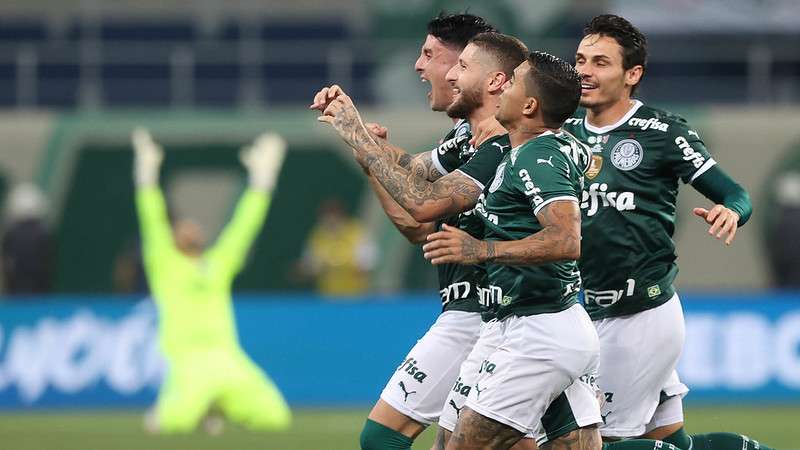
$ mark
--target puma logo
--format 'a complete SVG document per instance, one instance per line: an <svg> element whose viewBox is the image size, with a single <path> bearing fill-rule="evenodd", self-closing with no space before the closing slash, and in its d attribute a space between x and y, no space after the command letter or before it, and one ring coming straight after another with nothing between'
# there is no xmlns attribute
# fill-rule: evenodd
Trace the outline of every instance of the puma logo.
<svg viewBox="0 0 800 450"><path fill-rule="evenodd" d="M601 414L601 418L602 418L604 425L606 422L606 418L614 411L610 411L605 414L606 415Z"/></svg>
<svg viewBox="0 0 800 450"><path fill-rule="evenodd" d="M488 388L481 389L480 390L479 385L476 381L475 389L477 393L477 398L479 401L480 395L483 391L484 391L488 389Z"/></svg>
<svg viewBox="0 0 800 450"><path fill-rule="evenodd" d="M552 155L547 159L540 159L542 158L537 159L537 164L541 164L544 163L548 164L552 167L554 167L553 163L552 162Z"/></svg>
<svg viewBox="0 0 800 450"><path fill-rule="evenodd" d="M492 145L498 147L500 152L502 153L506 147L510 147L510 145L503 145L497 142L493 142Z"/></svg>
<svg viewBox="0 0 800 450"><path fill-rule="evenodd" d="M403 390L404 394L404 402L406 402L409 395L416 393L418 392L416 391L407 391L403 381L399 381L398 386Z"/></svg>
<svg viewBox="0 0 800 450"><path fill-rule="evenodd" d="M451 406L456 410L457 416L458 417L460 417L460 413L463 408L463 405L460 409L457 405L453 399L450 399L449 404Z"/></svg>
<svg viewBox="0 0 800 450"><path fill-rule="evenodd" d="M687 133L689 135L693 135L699 139L699 135L696 131L692 130L688 130Z"/></svg>

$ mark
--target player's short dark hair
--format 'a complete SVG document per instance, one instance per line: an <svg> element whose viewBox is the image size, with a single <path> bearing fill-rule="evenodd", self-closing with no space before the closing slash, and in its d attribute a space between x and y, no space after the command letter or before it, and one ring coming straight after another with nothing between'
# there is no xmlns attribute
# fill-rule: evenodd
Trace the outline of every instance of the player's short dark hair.
<svg viewBox="0 0 800 450"><path fill-rule="evenodd" d="M534 51L528 55L527 60L531 67L528 75L525 80L526 94L537 98L541 109L545 125L554 128L560 127L577 109L581 95L581 77L573 66L565 61L545 52Z"/></svg>
<svg viewBox="0 0 800 450"><path fill-rule="evenodd" d="M497 30L484 19L478 16L466 13L454 14L447 14L443 11L427 23L427 32L444 43L462 49L466 46L469 40L480 33L489 32L496 32Z"/></svg>
<svg viewBox="0 0 800 450"><path fill-rule="evenodd" d="M507 77L511 77L516 67L526 60L529 51L523 42L515 37L495 32L480 33L467 42L474 45L487 52L497 61L499 69L505 73Z"/></svg>
<svg viewBox="0 0 800 450"><path fill-rule="evenodd" d="M647 65L647 40L644 34L631 23L622 17L611 14L605 14L594 17L584 28L584 36L593 35L606 36L614 39L623 49L623 57L622 62L624 70L629 70L637 65L641 65L643 69L643 75ZM632 93L638 88L638 84L633 86Z"/></svg>

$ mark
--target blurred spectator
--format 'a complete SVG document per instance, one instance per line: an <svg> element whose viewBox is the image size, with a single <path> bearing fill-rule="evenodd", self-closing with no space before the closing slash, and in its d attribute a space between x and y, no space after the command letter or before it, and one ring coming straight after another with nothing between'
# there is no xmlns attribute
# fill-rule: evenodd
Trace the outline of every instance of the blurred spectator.
<svg viewBox="0 0 800 450"><path fill-rule="evenodd" d="M6 216L5 232L2 242L3 272L5 284L5 293L10 295L47 293L52 289L54 253L52 235L46 223L47 201L39 188L31 183L24 183L16 186L10 193Z"/></svg>
<svg viewBox="0 0 800 450"><path fill-rule="evenodd" d="M800 227L800 154L798 154L796 165L785 166L784 171L776 176L771 187L774 200L774 216L767 228L767 248L772 269L774 282L777 287L784 288L800 288L800 235L798 231Z"/></svg>
<svg viewBox="0 0 800 450"><path fill-rule="evenodd" d="M323 203L319 210L318 219L309 236L301 263L302 274L315 279L316 288L319 293L330 296L344 296L362 294L369 288L370 274L375 265L377 257L376 248L359 220L348 216L341 202L336 199L329 199Z"/></svg>
<svg viewBox="0 0 800 450"><path fill-rule="evenodd" d="M126 244L122 251L117 257L114 262L113 273L113 284L115 293L126 294L147 294L149 290L144 270L141 248L141 242L137 239Z"/></svg>

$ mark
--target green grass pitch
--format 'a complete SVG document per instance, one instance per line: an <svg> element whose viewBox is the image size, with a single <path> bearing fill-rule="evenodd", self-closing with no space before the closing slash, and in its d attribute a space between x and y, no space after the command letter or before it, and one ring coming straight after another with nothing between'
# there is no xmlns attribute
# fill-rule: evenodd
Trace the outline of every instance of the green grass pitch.
<svg viewBox="0 0 800 450"><path fill-rule="evenodd" d="M353 409L305 409L296 411L295 423L290 431L272 434L256 434L228 426L221 436L212 437L202 433L180 436L150 436L143 434L141 426L141 413L128 411L116 412L69 412L0 414L0 448L12 450L131 450L244 450L253 449L276 450L357 449L359 433L367 410ZM714 431L733 431L748 435L780 450L800 449L800 439L795 438L793 431L800 417L800 406L792 407L692 407L687 409L686 416L687 429L691 433ZM429 449L435 433L428 429L415 443L414 449Z"/></svg>

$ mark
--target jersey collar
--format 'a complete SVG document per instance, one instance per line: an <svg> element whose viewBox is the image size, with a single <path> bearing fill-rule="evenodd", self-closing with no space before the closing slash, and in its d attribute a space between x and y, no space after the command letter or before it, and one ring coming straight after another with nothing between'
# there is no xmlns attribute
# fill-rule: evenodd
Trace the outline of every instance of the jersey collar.
<svg viewBox="0 0 800 450"><path fill-rule="evenodd" d="M511 150L515 150L519 149L526 144L538 138L550 135L555 135L555 133L551 130L547 130L539 135L511 149Z"/></svg>
<svg viewBox="0 0 800 450"><path fill-rule="evenodd" d="M635 99L634 104L624 116L620 120L613 124L606 126L602 127L598 127L594 126L589 123L586 117L583 122L585 130L586 130L595 134L603 134L608 132L620 126L628 121L638 110L644 104L640 101Z"/></svg>

